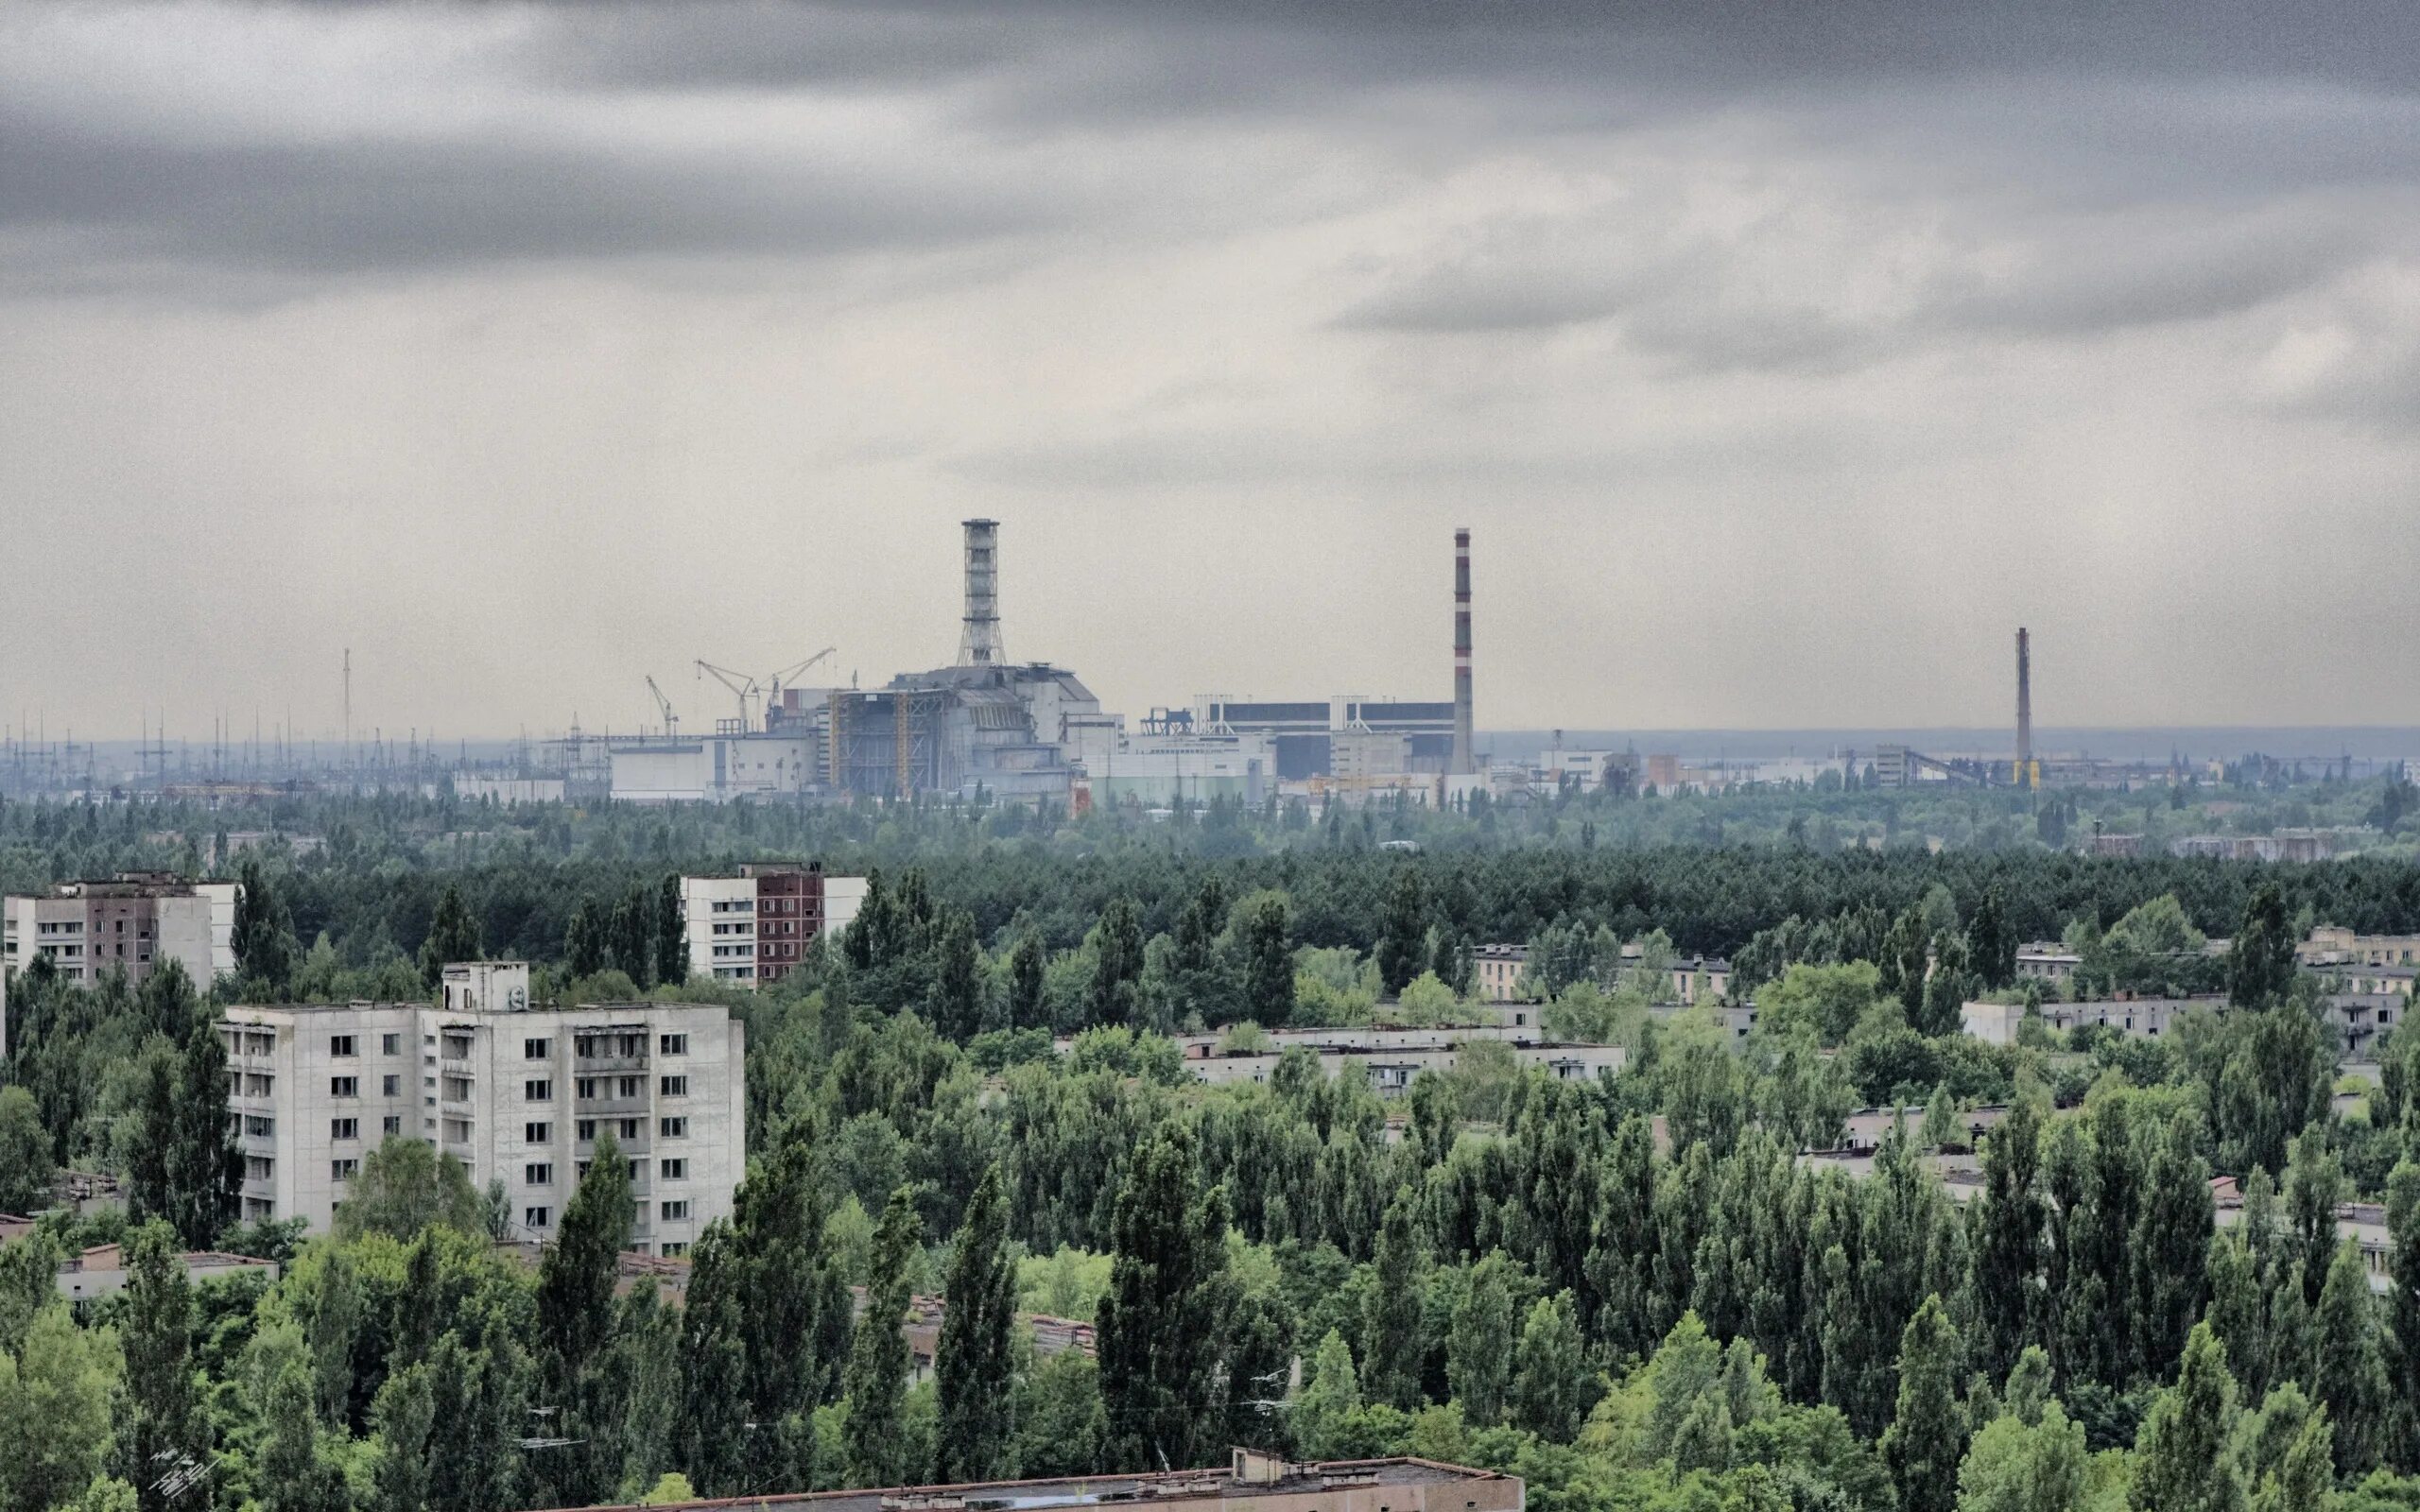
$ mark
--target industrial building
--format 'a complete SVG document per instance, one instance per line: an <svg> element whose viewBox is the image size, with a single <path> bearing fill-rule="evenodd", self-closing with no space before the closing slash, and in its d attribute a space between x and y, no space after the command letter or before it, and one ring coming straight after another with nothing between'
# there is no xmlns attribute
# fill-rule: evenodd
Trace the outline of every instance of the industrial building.
<svg viewBox="0 0 2420 1512"><path fill-rule="evenodd" d="M240 1208L244 1220L303 1218L310 1233L326 1232L365 1154L389 1136L419 1139L463 1162L475 1188L504 1183L513 1237L549 1240L602 1131L615 1135L637 1199L631 1246L646 1254L683 1255L710 1222L728 1215L744 1165L744 1029L722 1005L651 1003L533 1006L525 962L470 962L445 967L441 1002L231 1006L219 1022L230 1071L229 1116L244 1163Z"/></svg>
<svg viewBox="0 0 2420 1512"><path fill-rule="evenodd" d="M827 876L819 863L763 862L743 864L734 877L683 876L682 886L690 974L747 988L779 980L796 967L820 938L845 930L855 919L866 894L866 878Z"/></svg>
<svg viewBox="0 0 2420 1512"><path fill-rule="evenodd" d="M955 662L896 677L879 688L801 689L775 682L758 719L754 680L700 663L739 696L739 718L718 720L716 735L685 738L658 689L665 732L646 737L571 737L567 791L578 794L598 776L614 799L641 802L940 798L947 801L1063 802L1154 807L1223 799L1254 803L1304 782L1346 798L1415 792L1422 802L1440 799L1439 779L1485 782L1471 749L1469 531L1456 532L1454 700L1403 701L1346 694L1311 701L1260 701L1204 694L1184 708L1155 710L1132 734L1073 671L1048 662L1011 661L1002 632L998 523L980 518L963 522L964 609Z"/></svg>

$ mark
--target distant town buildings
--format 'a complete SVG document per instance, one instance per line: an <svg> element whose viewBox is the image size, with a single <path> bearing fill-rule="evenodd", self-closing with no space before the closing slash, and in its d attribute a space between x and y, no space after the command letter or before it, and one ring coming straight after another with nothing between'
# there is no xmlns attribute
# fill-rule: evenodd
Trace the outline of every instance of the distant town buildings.
<svg viewBox="0 0 2420 1512"><path fill-rule="evenodd" d="M866 878L827 876L817 863L763 862L743 864L734 877L683 876L682 880L690 974L749 988L782 979L803 960L820 938L845 930L855 919L866 894Z"/></svg>
<svg viewBox="0 0 2420 1512"><path fill-rule="evenodd" d="M462 1161L475 1186L502 1185L513 1235L548 1240L601 1135L612 1133L630 1166L635 1206L631 1247L645 1254L682 1256L710 1221L727 1215L745 1164L743 1027L720 1005L642 1003L558 1006L531 1005L527 964L487 961L446 966L440 1003L246 1005L228 1008L219 1024L228 1051L229 1123L244 1161L240 1214L245 1220L303 1218L312 1233L327 1231L366 1153L389 1137L420 1139Z"/></svg>
<svg viewBox="0 0 2420 1512"><path fill-rule="evenodd" d="M239 885L230 882L189 882L166 873L126 872L109 879L62 883L46 893L0 897L0 1054L6 1054L6 977L46 958L63 981L88 987L112 970L122 970L130 985L140 985L158 967L172 959L182 964L199 990L207 990L218 975L235 971L232 941Z"/></svg>

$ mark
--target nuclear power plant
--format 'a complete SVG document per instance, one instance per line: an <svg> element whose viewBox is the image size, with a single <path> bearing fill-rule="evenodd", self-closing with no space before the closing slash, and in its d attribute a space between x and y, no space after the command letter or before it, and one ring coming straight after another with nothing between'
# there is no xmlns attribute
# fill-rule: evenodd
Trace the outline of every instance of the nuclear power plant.
<svg viewBox="0 0 2420 1512"><path fill-rule="evenodd" d="M714 735L682 738L671 704L657 691L665 724L660 736L575 736L567 743L568 787L633 801L718 801L745 798L939 799L1156 805L1223 798L1255 804L1282 792L1350 802L1392 797L1425 805L1460 801L1481 784L1472 710L1470 531L1454 532L1452 701L1400 700L1350 693L1298 699L1243 698L1215 692L1150 710L1130 728L1125 715L1107 712L1073 670L1046 662L1011 662L1005 648L1002 529L995 520L963 521L963 610L954 663L897 676L880 688L786 686L773 674L756 715L757 680L700 662L737 696L738 717L717 721ZM792 677L826 659L821 654L789 672Z"/></svg>

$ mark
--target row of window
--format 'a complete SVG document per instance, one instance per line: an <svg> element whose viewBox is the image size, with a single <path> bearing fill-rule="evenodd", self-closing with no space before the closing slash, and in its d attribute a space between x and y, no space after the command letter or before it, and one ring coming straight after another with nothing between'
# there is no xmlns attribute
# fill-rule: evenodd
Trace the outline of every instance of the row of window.
<svg viewBox="0 0 2420 1512"><path fill-rule="evenodd" d="M552 1125L549 1121L525 1123L524 1142L532 1144L547 1144L553 1143ZM687 1137L687 1118L675 1116L657 1119L659 1137L670 1139ZM639 1138L644 1120L633 1117L625 1117L605 1122L613 1123L617 1140L630 1141ZM575 1139L583 1143L596 1139L600 1120L593 1118L575 1119Z"/></svg>
<svg viewBox="0 0 2420 1512"><path fill-rule="evenodd" d="M549 1160L525 1163L525 1184L531 1186L550 1186L553 1181L553 1164ZM686 1177L686 1161L684 1158L667 1158L659 1161L659 1177L667 1181L684 1180ZM628 1176L634 1181L645 1178L645 1159L633 1159L627 1161ZM584 1178L591 1163L585 1160L576 1162L576 1176Z"/></svg>
<svg viewBox="0 0 2420 1512"><path fill-rule="evenodd" d="M635 1057L645 1054L645 1036L641 1034L582 1035L576 1037L576 1052L580 1056L614 1055ZM329 1053L333 1057L354 1057L358 1053L358 1038L354 1034L331 1035ZM686 1055L686 1033L667 1033L658 1036L660 1055ZM552 1054L552 1040L546 1038L531 1038L524 1040L525 1059L547 1059ZM449 1035L444 1048L447 1058L465 1058L470 1041L465 1038ZM402 1036L396 1032L380 1035L380 1054L392 1057L401 1054ZM247 1048L258 1053L268 1053L273 1042L268 1035L248 1037Z"/></svg>
<svg viewBox="0 0 2420 1512"><path fill-rule="evenodd" d="M548 1206L525 1207L523 1225L531 1229L542 1229L551 1227L552 1210ZM687 1200L664 1200L660 1205L660 1216L666 1221L685 1220L689 1214ZM676 1257L686 1252L687 1245L679 1243L666 1243L662 1252L667 1257ZM646 1202L636 1204L641 1218L645 1216Z"/></svg>
<svg viewBox="0 0 2420 1512"><path fill-rule="evenodd" d="M601 1093L599 1088L606 1078L581 1077L575 1079L575 1097L585 1100L606 1095L627 1099L643 1095L643 1078L634 1074L613 1078L614 1090L609 1093ZM549 1102L553 1100L553 1081L547 1078L531 1078L525 1081L524 1100L529 1102ZM659 1095L666 1097L686 1097L686 1074L667 1074L659 1077ZM465 1082L464 1098L469 1094Z"/></svg>

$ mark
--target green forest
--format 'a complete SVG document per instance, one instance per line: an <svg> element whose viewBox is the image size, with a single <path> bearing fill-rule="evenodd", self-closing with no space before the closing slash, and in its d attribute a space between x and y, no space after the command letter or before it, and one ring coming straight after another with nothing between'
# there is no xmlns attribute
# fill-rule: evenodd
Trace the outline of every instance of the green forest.
<svg viewBox="0 0 2420 1512"><path fill-rule="evenodd" d="M0 1211L35 1207L55 1163L122 1176L128 1212L45 1217L0 1266L0 1506L452 1512L1141 1469L1220 1462L1235 1443L1321 1460L1406 1453L1514 1471L1541 1512L1903 1508L1907 1512L2420 1509L2420 1035L2388 1040L2373 1081L2346 1085L2292 944L2312 922L2420 932L2420 868L2394 850L2305 866L2081 857L2042 839L2101 799L1811 793L1582 802L1448 815L1210 807L1158 818L955 809L503 810L440 799L300 799L249 816L28 804L0 808L0 874L9 891L144 867L202 872L229 830L271 832L228 868L246 883L233 979L67 987L38 964L11 980L0 1117ZM232 1222L220 1007L234 1002L424 997L444 961L528 958L544 998L723 1001L746 1022L749 1171L733 1217L697 1245L680 1287L615 1287L631 1206L623 1163L602 1148L537 1263L498 1247L496 1201L422 1143L393 1140L367 1159L334 1235ZM1475 1053L1392 1101L1291 1051L1266 1085L1196 1085L1168 1032L1451 1017L1483 943L1523 942L1558 1032L1628 1047L1620 1074L1576 1084ZM760 857L810 859L877 879L853 927L789 980L754 995L680 980L678 875ZM2229 1005L2157 1042L2042 1029L1996 1047L1959 1033L1960 1002L2022 995L2017 943L2071 942L2099 987L2224 993ZM1760 1011L1743 1045L1701 1012L1651 1012L1622 946L1728 956ZM122 1239L131 1273L123 1295L72 1311L52 1285L62 1254ZM2399 797L2371 784L2231 795L2247 805L2333 804L2350 824ZM2347 1199L2381 1203L2394 1244L2380 1289L2335 1215ZM1981 1104L2005 1105L1963 1199L1934 1170ZM1822 1160L1856 1107L1904 1108L1865 1168ZM189 1282L175 1254L205 1246L279 1259L283 1276ZM913 1295L948 1303L927 1380L898 1327ZM1089 1321L1095 1349L1043 1350L1028 1314ZM2221 1225L2210 1180L2221 1173L2243 1192Z"/></svg>

